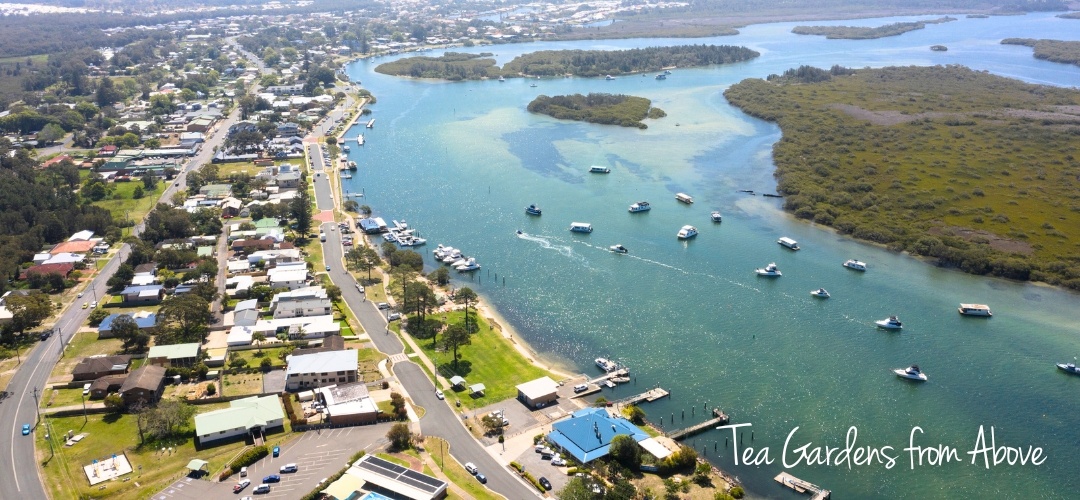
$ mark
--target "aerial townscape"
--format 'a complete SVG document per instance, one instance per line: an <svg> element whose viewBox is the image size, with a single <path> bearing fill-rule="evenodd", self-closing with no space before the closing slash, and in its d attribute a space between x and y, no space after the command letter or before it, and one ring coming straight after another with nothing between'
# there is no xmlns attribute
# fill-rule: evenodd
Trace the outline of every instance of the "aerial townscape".
<svg viewBox="0 0 1080 500"><path fill-rule="evenodd" d="M1080 488L1074 457L1080 437L1080 327L1080 4L1055 0L954 0L899 2L840 0L569 1L281 0L14 0L0 4L0 273L0 485L2 499L567 499L1067 498Z"/></svg>

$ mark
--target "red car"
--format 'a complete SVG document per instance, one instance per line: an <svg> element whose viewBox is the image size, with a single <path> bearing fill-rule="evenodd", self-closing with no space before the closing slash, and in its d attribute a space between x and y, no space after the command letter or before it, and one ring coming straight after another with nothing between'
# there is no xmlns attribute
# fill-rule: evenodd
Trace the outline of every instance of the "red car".
<svg viewBox="0 0 1080 500"><path fill-rule="evenodd" d="M239 493L249 485L250 485L250 480L246 479L242 479L234 486L233 491L235 493Z"/></svg>

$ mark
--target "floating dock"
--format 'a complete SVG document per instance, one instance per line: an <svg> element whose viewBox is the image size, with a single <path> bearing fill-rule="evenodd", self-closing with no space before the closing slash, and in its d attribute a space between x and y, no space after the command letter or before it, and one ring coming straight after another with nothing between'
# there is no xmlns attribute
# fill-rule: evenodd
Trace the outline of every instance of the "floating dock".
<svg viewBox="0 0 1080 500"><path fill-rule="evenodd" d="M682 429L669 432L664 435L674 440L678 440L688 437L717 426L729 423L729 417L723 412L717 408L712 409L713 418L701 423Z"/></svg>
<svg viewBox="0 0 1080 500"><path fill-rule="evenodd" d="M667 396L670 395L668 391L659 387L657 387L646 392L611 402L616 405L635 405L642 402L652 402Z"/></svg>
<svg viewBox="0 0 1080 500"><path fill-rule="evenodd" d="M786 472L782 472L774 478L778 482L800 493L809 493L812 495L811 500L825 500L829 499L831 495L831 491L825 489L796 477Z"/></svg>

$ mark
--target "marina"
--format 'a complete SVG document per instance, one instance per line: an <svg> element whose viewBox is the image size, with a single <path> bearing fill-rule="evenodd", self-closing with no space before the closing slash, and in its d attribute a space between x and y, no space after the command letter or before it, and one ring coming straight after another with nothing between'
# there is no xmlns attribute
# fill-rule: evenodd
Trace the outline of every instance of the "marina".
<svg viewBox="0 0 1080 500"><path fill-rule="evenodd" d="M799 493L808 493L812 495L810 500L828 500L831 496L831 491L825 489L796 477L786 472L782 472L774 478L775 481Z"/></svg>

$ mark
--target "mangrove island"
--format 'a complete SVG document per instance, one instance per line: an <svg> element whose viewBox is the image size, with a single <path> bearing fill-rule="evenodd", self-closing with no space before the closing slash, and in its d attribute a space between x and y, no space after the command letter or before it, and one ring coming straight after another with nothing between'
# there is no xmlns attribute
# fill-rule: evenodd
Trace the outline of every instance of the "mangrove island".
<svg viewBox="0 0 1080 500"><path fill-rule="evenodd" d="M953 21L957 18L943 17L938 19L913 22L900 22L877 27L831 26L797 26L792 29L792 33L804 35L822 35L829 39L874 39L900 35L907 32L924 28L926 24L935 24Z"/></svg>
<svg viewBox="0 0 1080 500"><path fill-rule="evenodd" d="M667 114L661 109L652 107L649 99L634 96L599 93L591 93L587 95L576 94L567 96L551 96L541 95L528 104L528 111L548 115L558 119L566 119L601 124L609 124L646 129L647 125L641 120L662 118Z"/></svg>

